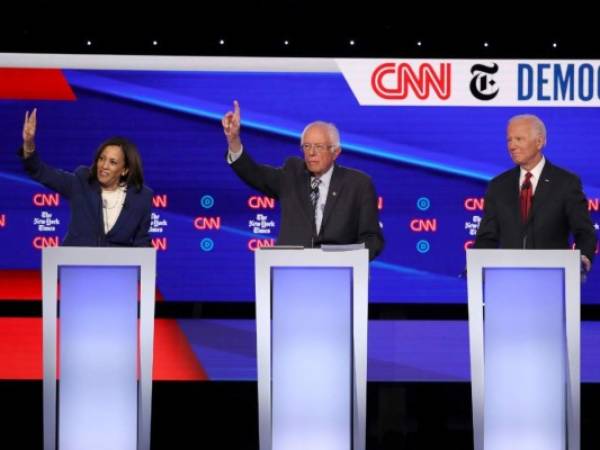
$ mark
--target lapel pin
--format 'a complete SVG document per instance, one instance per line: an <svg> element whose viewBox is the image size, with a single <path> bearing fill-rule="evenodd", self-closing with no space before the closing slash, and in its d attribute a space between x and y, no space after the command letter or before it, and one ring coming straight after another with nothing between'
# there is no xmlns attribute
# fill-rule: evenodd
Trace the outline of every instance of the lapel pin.
<svg viewBox="0 0 600 450"><path fill-rule="evenodd" d="M336 196L337 194L334 190L332 193L332 196Z"/></svg>

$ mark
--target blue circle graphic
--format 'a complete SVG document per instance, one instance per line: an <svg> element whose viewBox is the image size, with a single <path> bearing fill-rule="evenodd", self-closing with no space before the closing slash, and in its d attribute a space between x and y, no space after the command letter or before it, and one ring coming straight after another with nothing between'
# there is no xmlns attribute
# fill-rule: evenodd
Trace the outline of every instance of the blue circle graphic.
<svg viewBox="0 0 600 450"><path fill-rule="evenodd" d="M429 252L430 248L430 243L426 240L419 240L416 245L416 248L419 253L425 253Z"/></svg>
<svg viewBox="0 0 600 450"><path fill-rule="evenodd" d="M202 251L208 252L213 250L214 246L214 242L212 239L208 238L204 238L200 243L200 247Z"/></svg>
<svg viewBox="0 0 600 450"><path fill-rule="evenodd" d="M429 209L431 205L429 198L425 197L420 197L417 201L417 208L422 211L425 211Z"/></svg>
<svg viewBox="0 0 600 450"><path fill-rule="evenodd" d="M214 198L210 195L203 195L200 201L203 208L208 209L212 208L214 205Z"/></svg>

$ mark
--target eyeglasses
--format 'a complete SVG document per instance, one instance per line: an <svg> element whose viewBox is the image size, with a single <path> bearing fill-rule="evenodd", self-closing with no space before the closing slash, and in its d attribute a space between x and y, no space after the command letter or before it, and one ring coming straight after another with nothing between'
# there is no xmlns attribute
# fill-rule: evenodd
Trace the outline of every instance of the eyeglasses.
<svg viewBox="0 0 600 450"><path fill-rule="evenodd" d="M314 144L308 143L304 143L300 145L300 150L305 153L309 153L313 148L315 152L320 153L324 152L326 150L330 150L337 147L337 145L326 144L320 143Z"/></svg>

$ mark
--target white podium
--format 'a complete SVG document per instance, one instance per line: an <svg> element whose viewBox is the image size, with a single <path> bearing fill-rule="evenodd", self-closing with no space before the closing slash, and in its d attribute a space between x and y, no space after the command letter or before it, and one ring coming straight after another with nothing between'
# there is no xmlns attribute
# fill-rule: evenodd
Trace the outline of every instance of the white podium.
<svg viewBox="0 0 600 450"><path fill-rule="evenodd" d="M56 247L43 249L42 258L43 304L43 378L44 450L107 450L150 450L150 440L156 251L152 248L112 248Z"/></svg>
<svg viewBox="0 0 600 450"><path fill-rule="evenodd" d="M474 450L580 450L580 252L572 250L492 250L472 249L467 251L468 298L474 437Z"/></svg>
<svg viewBox="0 0 600 450"><path fill-rule="evenodd" d="M335 252L312 249L285 250L279 249L260 249L255 254L257 350L260 450L365 450L368 298L368 253L366 249Z"/></svg>

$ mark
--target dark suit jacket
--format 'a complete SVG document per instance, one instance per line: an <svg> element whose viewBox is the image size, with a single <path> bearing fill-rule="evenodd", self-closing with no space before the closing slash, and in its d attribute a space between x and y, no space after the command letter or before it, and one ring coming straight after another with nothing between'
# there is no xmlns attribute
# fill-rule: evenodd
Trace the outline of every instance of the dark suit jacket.
<svg viewBox="0 0 600 450"><path fill-rule="evenodd" d="M522 224L519 207L519 180L520 170L518 166L499 175L490 182L485 198L484 215L476 237L474 248L490 248L565 249L569 248L569 233L573 235L577 248L592 261L596 246L596 237L595 230L588 211L588 204L583 192L580 180L576 175L552 164L546 159L533 199L532 211L527 224Z"/></svg>
<svg viewBox="0 0 600 450"><path fill-rule="evenodd" d="M72 173L53 168L43 163L36 151L28 158L23 160L24 168L31 177L51 189L57 192L70 201L71 215L68 231L62 243L66 246L89 246L93 247L116 246L133 246L138 247L151 245L149 230L151 217L152 191L144 185L139 192L134 186L128 186L123 208L113 228L106 234L104 233L101 196L101 188L97 181L89 181L90 168L81 166Z"/></svg>
<svg viewBox="0 0 600 450"><path fill-rule="evenodd" d="M342 244L365 243L371 260L382 251L384 241L379 222L376 193L370 178L362 172L335 165L333 170L319 235L315 237L313 212L310 200L310 175L303 160L297 157L289 157L282 168L276 168L265 165L260 165L253 161L246 150L231 166L238 176L250 186L267 195L279 200L281 207L281 224L277 244L282 245L301 245L305 247L317 247L323 244Z"/></svg>

